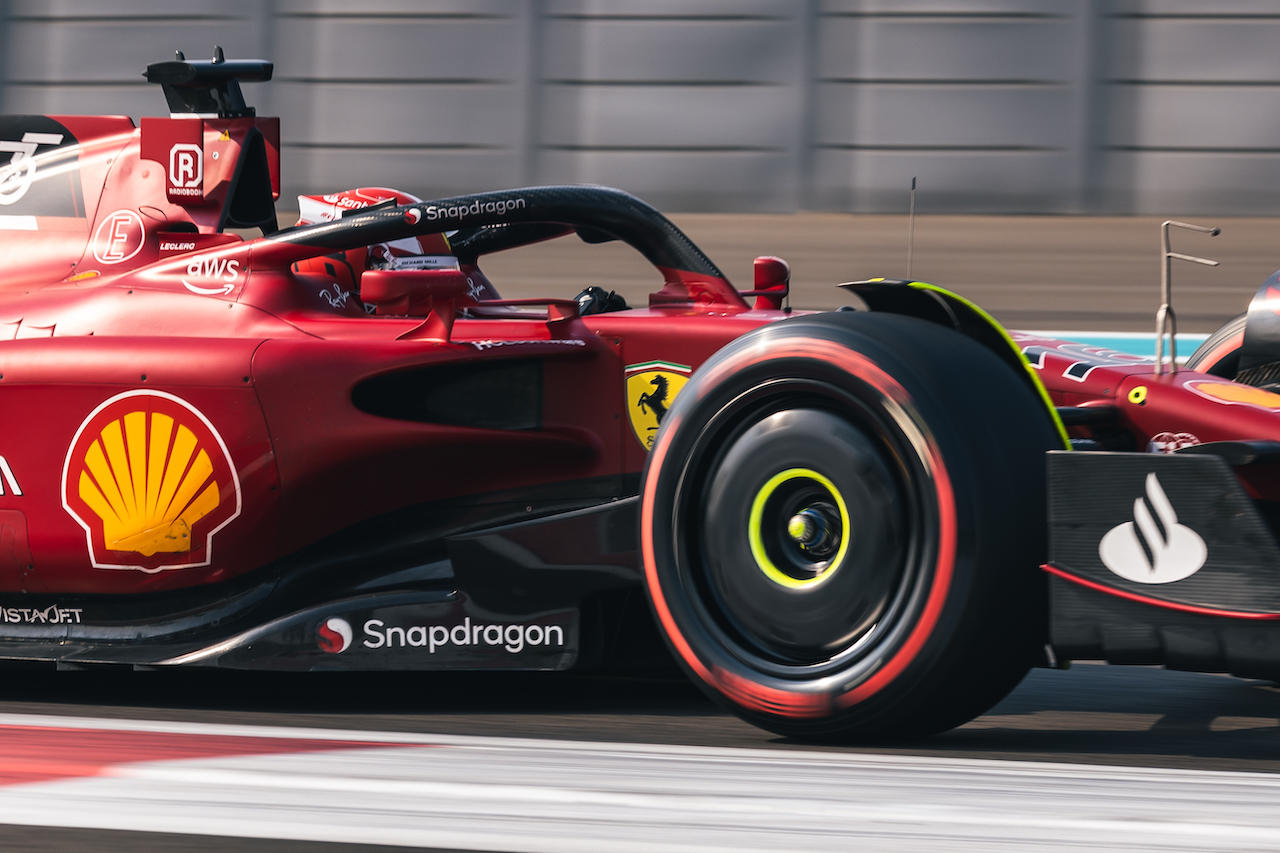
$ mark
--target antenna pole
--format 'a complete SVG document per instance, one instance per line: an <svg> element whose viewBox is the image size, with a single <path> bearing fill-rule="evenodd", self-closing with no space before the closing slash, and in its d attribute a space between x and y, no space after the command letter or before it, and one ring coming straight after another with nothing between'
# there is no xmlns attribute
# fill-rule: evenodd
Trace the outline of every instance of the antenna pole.
<svg viewBox="0 0 1280 853"><path fill-rule="evenodd" d="M1157 313L1155 351L1155 376L1162 376L1165 370L1164 342L1167 335L1169 342L1168 373L1177 372L1176 337L1176 316L1172 306L1171 277L1173 260L1180 260L1208 266L1219 266L1219 261L1173 252L1170 245L1169 228L1176 227L1216 236L1221 233L1218 227L1207 227L1171 220L1161 224L1161 293L1162 303Z"/></svg>
<svg viewBox="0 0 1280 853"><path fill-rule="evenodd" d="M908 279L912 279L914 231L915 201L916 183L917 179L914 175L911 182L910 195L909 220L908 259L907 260L907 275Z"/></svg>

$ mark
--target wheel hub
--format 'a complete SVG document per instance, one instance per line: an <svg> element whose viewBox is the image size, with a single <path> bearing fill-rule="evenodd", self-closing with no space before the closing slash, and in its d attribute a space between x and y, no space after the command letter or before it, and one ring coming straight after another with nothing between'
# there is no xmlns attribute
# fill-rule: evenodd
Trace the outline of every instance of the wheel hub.
<svg viewBox="0 0 1280 853"><path fill-rule="evenodd" d="M837 552L841 539L840 530L841 520L837 509L826 502L818 502L801 510L791 517L787 524L787 531L795 544L800 550L822 561L826 561Z"/></svg>
<svg viewBox="0 0 1280 853"><path fill-rule="evenodd" d="M829 478L812 468L790 468L777 473L760 488L752 502L748 533L751 551L760 570L774 583L792 589L826 580L840 565L849 544L849 515L842 496Z"/></svg>

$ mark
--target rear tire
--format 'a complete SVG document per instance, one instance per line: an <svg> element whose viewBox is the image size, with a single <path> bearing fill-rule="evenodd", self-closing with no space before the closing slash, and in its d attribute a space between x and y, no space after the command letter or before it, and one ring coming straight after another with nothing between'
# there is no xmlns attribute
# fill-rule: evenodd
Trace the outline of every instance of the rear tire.
<svg viewBox="0 0 1280 853"><path fill-rule="evenodd" d="M785 735L841 740L921 737L954 727L987 710L1021 680L1045 643L1046 583L1038 568L1045 556L1045 450L1062 446L1052 421L1032 387L990 351L954 331L906 316L843 313L800 318L761 328L731 343L699 369L666 415L646 468L641 507L641 543L649 595L660 627L681 665L710 695L752 723Z"/></svg>
<svg viewBox="0 0 1280 853"><path fill-rule="evenodd" d="M1240 351L1242 346L1247 317L1247 311L1229 321L1207 338L1187 360L1185 368L1233 380L1239 371Z"/></svg>

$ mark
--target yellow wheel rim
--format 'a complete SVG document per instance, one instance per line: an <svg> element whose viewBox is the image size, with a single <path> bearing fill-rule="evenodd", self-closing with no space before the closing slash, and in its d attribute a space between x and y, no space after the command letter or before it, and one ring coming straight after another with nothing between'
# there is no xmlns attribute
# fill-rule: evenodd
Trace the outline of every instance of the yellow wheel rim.
<svg viewBox="0 0 1280 853"><path fill-rule="evenodd" d="M841 494L831 480L816 471L806 468L795 468L782 471L770 478L758 492L752 503L749 521L749 541L752 554L759 568L769 579L782 586L795 589L813 586L826 581L840 566L848 550L850 539L850 522L848 510ZM791 576L778 569L769 556L765 548L762 528L766 503L782 484L798 479L808 479L822 485L834 499L840 514L841 532L841 541L836 554L829 562L830 567L813 578L799 579Z"/></svg>

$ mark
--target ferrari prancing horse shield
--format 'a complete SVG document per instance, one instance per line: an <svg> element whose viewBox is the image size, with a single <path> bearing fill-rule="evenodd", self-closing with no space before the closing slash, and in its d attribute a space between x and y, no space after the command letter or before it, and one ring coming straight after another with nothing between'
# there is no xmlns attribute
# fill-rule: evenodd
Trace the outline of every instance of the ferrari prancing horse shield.
<svg viewBox="0 0 1280 853"><path fill-rule="evenodd" d="M637 438L646 450L650 450L657 432L669 407L688 380L691 370L689 366L659 361L651 361L626 367L626 396L630 421Z"/></svg>
<svg viewBox="0 0 1280 853"><path fill-rule="evenodd" d="M214 535L240 514L241 498L238 476L223 439L204 415L181 398L159 391L131 391L115 396L98 407L85 419L71 444L64 468L62 487L63 506L87 532L90 561L95 568L134 569L150 572L210 565Z"/></svg>

